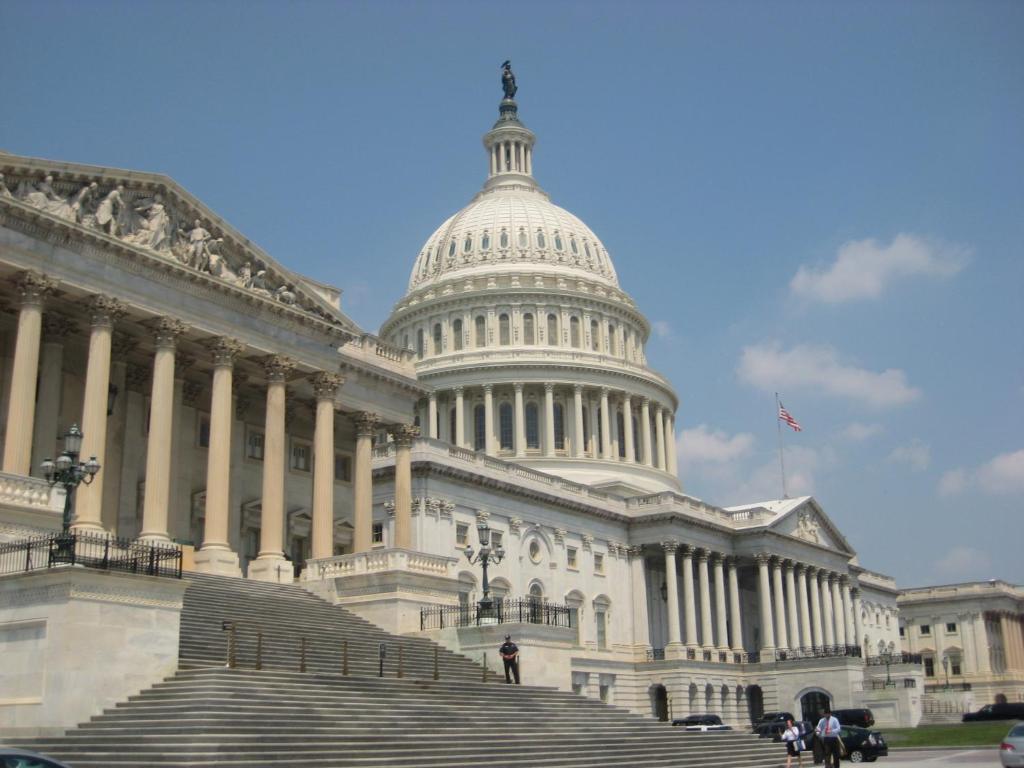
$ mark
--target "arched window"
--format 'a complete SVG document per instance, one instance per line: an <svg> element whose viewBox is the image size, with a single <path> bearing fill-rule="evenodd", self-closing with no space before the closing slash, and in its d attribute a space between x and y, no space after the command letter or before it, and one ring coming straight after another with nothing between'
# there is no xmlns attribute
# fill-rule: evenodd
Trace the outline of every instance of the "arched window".
<svg viewBox="0 0 1024 768"><path fill-rule="evenodd" d="M435 323L433 330L433 351L436 356L442 353L442 328L440 323Z"/></svg>
<svg viewBox="0 0 1024 768"><path fill-rule="evenodd" d="M537 247L542 249L546 247L546 239L544 233L539 229L536 236Z"/></svg>
<svg viewBox="0 0 1024 768"><path fill-rule="evenodd" d="M518 236L518 243L520 248L524 248L528 247L528 237L524 229L520 229Z"/></svg>
<svg viewBox="0 0 1024 768"><path fill-rule="evenodd" d="M640 434L638 427L638 420L634 415L632 418L632 428L634 440L634 455L633 460L639 463L641 459L640 441L638 437Z"/></svg>
<svg viewBox="0 0 1024 768"><path fill-rule="evenodd" d="M591 251L589 245L590 244L586 242L584 243L585 253L588 260L592 260L592 256Z"/></svg>
<svg viewBox="0 0 1024 768"><path fill-rule="evenodd" d="M417 339L416 350L418 358L423 359L425 352L425 348L424 333L423 329L417 329Z"/></svg>
<svg viewBox="0 0 1024 768"><path fill-rule="evenodd" d="M485 232L482 237L481 242L481 246L482 250L488 250L490 247L490 238L489 233Z"/></svg>
<svg viewBox="0 0 1024 768"><path fill-rule="evenodd" d="M593 351L600 351L600 327L597 320L591 320L591 347Z"/></svg>
<svg viewBox="0 0 1024 768"><path fill-rule="evenodd" d="M563 242L559 233L554 234L554 246L557 251L563 251Z"/></svg>
<svg viewBox="0 0 1024 768"><path fill-rule="evenodd" d="M553 410L553 419L555 448L560 450L565 448L564 415L564 406L560 403L554 403Z"/></svg>
<svg viewBox="0 0 1024 768"><path fill-rule="evenodd" d="M508 233L506 230L502 230L500 236L500 247L504 249L508 247L509 241Z"/></svg>
<svg viewBox="0 0 1024 768"><path fill-rule="evenodd" d="M456 243L453 238L450 242L448 252L449 257L453 257L455 253L456 249Z"/></svg>
<svg viewBox="0 0 1024 768"><path fill-rule="evenodd" d="M608 353L613 356L617 356L616 332L616 328L614 324L608 324L608 344L609 346Z"/></svg>
<svg viewBox="0 0 1024 768"><path fill-rule="evenodd" d="M499 343L502 345L510 345L510 320L508 314L501 314L499 317Z"/></svg>
<svg viewBox="0 0 1024 768"><path fill-rule="evenodd" d="M558 317L554 314L549 314L547 317L547 340L549 345L556 346L559 344L558 333Z"/></svg>
<svg viewBox="0 0 1024 768"><path fill-rule="evenodd" d="M523 315L523 326L524 344L531 345L535 344L535 337L534 316L530 313L528 313Z"/></svg>
<svg viewBox="0 0 1024 768"><path fill-rule="evenodd" d="M475 346L478 348L486 346L486 320L484 316L480 315L475 318Z"/></svg>
<svg viewBox="0 0 1024 768"><path fill-rule="evenodd" d="M479 451L486 449L486 434L485 405L479 404L474 407L474 449Z"/></svg>
<svg viewBox="0 0 1024 768"><path fill-rule="evenodd" d="M457 319L453 321L452 328L452 336L453 348L458 351L463 349L463 323L461 319Z"/></svg>
<svg viewBox="0 0 1024 768"><path fill-rule="evenodd" d="M579 348L581 344L580 337L580 322L578 317L574 316L570 320L570 327L571 345L575 348Z"/></svg>
<svg viewBox="0 0 1024 768"><path fill-rule="evenodd" d="M573 254L579 254L577 243L575 238L570 237L570 243L571 249Z"/></svg>
<svg viewBox="0 0 1024 768"><path fill-rule="evenodd" d="M463 247L464 253L469 253L472 249L472 234L467 234L465 238Z"/></svg>
<svg viewBox="0 0 1024 768"><path fill-rule="evenodd" d="M504 402L499 406L500 438L500 448L504 450L513 450L513 409L510 403Z"/></svg>
<svg viewBox="0 0 1024 768"><path fill-rule="evenodd" d="M453 406L449 412L449 443L458 445L459 441L459 436L456 435L457 413L456 407Z"/></svg>
<svg viewBox="0 0 1024 768"><path fill-rule="evenodd" d="M539 430L538 407L535 402L528 402L525 407L526 447L529 449L539 449Z"/></svg>
<svg viewBox="0 0 1024 768"><path fill-rule="evenodd" d="M402 345L403 349L411 349L409 336L408 332L403 335L403 341Z"/></svg>
<svg viewBox="0 0 1024 768"><path fill-rule="evenodd" d="M619 411L616 416L616 424L619 436L618 447L618 454L620 458L625 458L626 454L625 448L624 429L625 423L623 414Z"/></svg>

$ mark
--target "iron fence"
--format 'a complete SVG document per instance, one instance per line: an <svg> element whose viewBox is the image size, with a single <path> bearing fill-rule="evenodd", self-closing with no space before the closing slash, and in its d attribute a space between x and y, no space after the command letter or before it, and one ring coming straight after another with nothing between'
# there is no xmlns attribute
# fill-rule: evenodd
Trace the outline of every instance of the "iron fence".
<svg viewBox="0 0 1024 768"><path fill-rule="evenodd" d="M866 666L879 666L905 664L922 664L922 655L902 652L900 653L885 654L874 656L868 656L865 660Z"/></svg>
<svg viewBox="0 0 1024 768"><path fill-rule="evenodd" d="M182 549L176 545L151 543L78 532L45 535L11 542L0 543L0 575L49 569L58 566L67 565L172 578L182 578Z"/></svg>
<svg viewBox="0 0 1024 768"><path fill-rule="evenodd" d="M421 630L440 629L451 627L464 627L490 624L525 623L570 628L576 628L575 613L567 606L526 599L495 600L490 608L483 608L478 604L473 604L420 608Z"/></svg>
<svg viewBox="0 0 1024 768"><path fill-rule="evenodd" d="M805 659L813 659L839 657L846 657L861 658L863 649L858 645L832 645L826 646L803 647L792 649L778 649L774 651L775 661L782 662Z"/></svg>

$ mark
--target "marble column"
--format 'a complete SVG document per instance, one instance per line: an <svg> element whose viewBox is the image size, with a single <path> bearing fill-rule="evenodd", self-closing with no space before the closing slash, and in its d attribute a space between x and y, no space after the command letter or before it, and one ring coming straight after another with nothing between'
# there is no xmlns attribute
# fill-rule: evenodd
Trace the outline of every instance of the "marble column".
<svg viewBox="0 0 1024 768"><path fill-rule="evenodd" d="M802 648L810 648L815 644L812 637L811 630L811 623L809 609L809 600L807 580L807 576L808 568L803 564L798 564L797 569L798 589L800 612L800 640Z"/></svg>
<svg viewBox="0 0 1024 768"><path fill-rule="evenodd" d="M544 384L545 400L545 429L544 452L545 456L552 457L555 455L554 403L553 396L553 391L554 385L549 382Z"/></svg>
<svg viewBox="0 0 1024 768"><path fill-rule="evenodd" d="M816 568L808 567L807 571L811 590L810 598L810 602L813 636L812 634L814 648L821 648L824 644L823 625L821 613L822 600L819 580L822 572Z"/></svg>
<svg viewBox="0 0 1024 768"><path fill-rule="evenodd" d="M112 338L109 392L113 400L108 405L107 438L105 452L102 509L102 522L104 529L122 538L131 538L138 532L136 527L121 529L121 506L123 487L124 454L126 450L138 450L137 437L140 431L128 432L128 394L127 390L128 356L138 345L138 339L115 330ZM133 492L137 493L137 486L133 486ZM135 438L129 442L128 436Z"/></svg>
<svg viewBox="0 0 1024 768"><path fill-rule="evenodd" d="M798 601L795 580L794 563L791 559L783 562L786 597L788 640L788 644L791 649L799 648L801 644L799 634Z"/></svg>
<svg viewBox="0 0 1024 768"><path fill-rule="evenodd" d="M869 649L864 648L864 634L861 615L862 613L862 606L860 596L860 590L854 587L851 591L854 619L854 631L856 639L856 643L861 649L865 657L869 654Z"/></svg>
<svg viewBox="0 0 1024 768"><path fill-rule="evenodd" d="M260 547L257 559L250 564L248 574L249 578L265 581L289 583L293 582L293 566L284 558L283 549L285 521L284 496L284 485L286 469L286 419L285 408L287 380L295 367L294 361L281 355L271 355L264 360L264 367L267 381L265 435L262 486Z"/></svg>
<svg viewBox="0 0 1024 768"><path fill-rule="evenodd" d="M678 472L675 445L674 421L671 412L666 411L664 417L665 425L664 425L666 453L666 469L672 476L677 476Z"/></svg>
<svg viewBox="0 0 1024 768"><path fill-rule="evenodd" d="M379 418L375 413L361 412L354 415L353 420L356 431L356 441L353 472L353 553L367 552L373 548L372 535L372 445Z"/></svg>
<svg viewBox="0 0 1024 768"><path fill-rule="evenodd" d="M90 322L91 326L82 412L82 434L81 458L96 457L102 468L106 463L106 437L108 422L108 413L112 338L114 323L127 312L121 301L97 294L89 300ZM102 510L103 492L106 473L100 471L91 484L80 486L77 494L74 526L75 530L88 533L103 533Z"/></svg>
<svg viewBox="0 0 1024 768"><path fill-rule="evenodd" d="M822 619L824 630L824 645L833 647L836 643L834 626L834 610L832 600L832 582L835 576L823 572L821 582L822 604Z"/></svg>
<svg viewBox="0 0 1024 768"><path fill-rule="evenodd" d="M728 561L729 587L730 621L732 633L731 647L734 652L742 652L744 648L743 642L742 619L739 594L738 573L738 564L735 557L730 557Z"/></svg>
<svg viewBox="0 0 1024 768"><path fill-rule="evenodd" d="M728 651L728 642L726 602L726 594L723 563L723 555L717 553L712 557L715 592L716 648L720 651Z"/></svg>
<svg viewBox="0 0 1024 768"><path fill-rule="evenodd" d="M573 421L574 425L573 450L574 456L578 458L583 457L585 449L584 441L583 418L582 385L576 384L573 389L573 412L574 416Z"/></svg>
<svg viewBox="0 0 1024 768"><path fill-rule="evenodd" d="M601 451L601 458L607 460L612 459L611 430L609 400L609 390L601 387L600 392Z"/></svg>
<svg viewBox="0 0 1024 768"><path fill-rule="evenodd" d="M679 547L678 543L674 541L662 542L665 553L665 567L666 571L668 642L666 649L666 656L669 656L669 648L677 654L682 646L681 639L679 605L678 580L676 557L676 553Z"/></svg>
<svg viewBox="0 0 1024 768"><path fill-rule="evenodd" d="M400 425L391 431L396 447L394 469L395 507L394 538L393 547L408 550L413 549L412 534L411 448L413 440L419 435L419 431L415 426Z"/></svg>
<svg viewBox="0 0 1024 768"><path fill-rule="evenodd" d="M335 469L335 402L338 391L345 379L334 372L322 371L315 374L311 379L315 400L313 503L311 529L311 555L312 559L331 558L334 554L334 491Z"/></svg>
<svg viewBox="0 0 1024 768"><path fill-rule="evenodd" d="M843 611L844 636L845 644L852 646L859 645L858 636L854 626L852 614L852 601L850 584L847 577L843 577L841 581L840 587L842 599Z"/></svg>
<svg viewBox="0 0 1024 768"><path fill-rule="evenodd" d="M633 616L633 641L634 649L638 652L643 652L651 647L650 641L645 564L642 546L631 546L628 550L631 577Z"/></svg>
<svg viewBox="0 0 1024 768"><path fill-rule="evenodd" d="M484 394L484 417L485 453L489 456L495 456L497 452L494 437L494 416L493 387L490 383L483 386Z"/></svg>
<svg viewBox="0 0 1024 768"><path fill-rule="evenodd" d="M769 572L769 564L770 556L766 554L759 554L755 557L758 567L758 596L760 611L761 633L761 651L775 651L775 637L773 628L771 600L770 594L771 590Z"/></svg>
<svg viewBox="0 0 1024 768"><path fill-rule="evenodd" d="M655 413L656 451L656 467L661 470L665 470L667 465L665 447L665 437L663 413L663 408L657 405Z"/></svg>
<svg viewBox="0 0 1024 768"><path fill-rule="evenodd" d="M627 391L623 396L622 404L623 410L623 417L625 448L625 459L627 463L635 463L635 453L631 396Z"/></svg>
<svg viewBox="0 0 1024 768"><path fill-rule="evenodd" d="M454 443L459 447L466 448L465 427L465 417L464 388L458 385L455 389L455 432Z"/></svg>
<svg viewBox="0 0 1024 768"><path fill-rule="evenodd" d="M526 441L525 418L524 393L524 385L520 382L514 383L514 427L515 431L514 438L515 456L522 457L526 455Z"/></svg>
<svg viewBox="0 0 1024 768"><path fill-rule="evenodd" d="M183 323L173 317L161 317L152 325L155 347L149 417L143 514L143 521L140 539L155 542L169 542L168 525L170 494L171 454L175 388L174 383L177 339L186 329Z"/></svg>
<svg viewBox="0 0 1024 768"><path fill-rule="evenodd" d="M649 466L653 466L651 443L650 418L650 399L645 397L641 402L641 416L640 420L641 434L641 460L644 465Z"/></svg>
<svg viewBox="0 0 1024 768"><path fill-rule="evenodd" d="M438 432L437 427L438 419L437 396L436 392L430 392L428 396L428 414L427 418L428 422L426 433L430 439L438 439Z"/></svg>
<svg viewBox="0 0 1024 768"><path fill-rule="evenodd" d="M10 387L3 460L3 471L7 473L28 476L31 470L32 447L42 322L42 308L45 297L55 289L56 282L36 271L26 271L19 275L16 285L21 298Z"/></svg>
<svg viewBox="0 0 1024 768"><path fill-rule="evenodd" d="M840 577L837 575L830 579L832 591L832 612L835 629L836 645L842 646L846 645L846 638L844 614L844 608L840 584Z"/></svg>
<svg viewBox="0 0 1024 768"><path fill-rule="evenodd" d="M782 563L780 559L775 559L772 564L773 589L776 636L777 647L784 650L789 648L788 635L786 621L786 609L783 585Z"/></svg>
<svg viewBox="0 0 1024 768"><path fill-rule="evenodd" d="M698 587L700 595L700 613L701 617L700 638L702 650L709 651L715 647L711 603L711 587L709 575L709 565L710 553L706 550L702 550L697 554L698 572Z"/></svg>
<svg viewBox="0 0 1024 768"><path fill-rule="evenodd" d="M244 349L244 345L236 339L228 337L218 337L206 343L214 360L211 399L210 426L207 467L204 530L202 548L194 556L197 571L234 576L241 576L238 554L230 549L229 538L231 452L233 414L233 373L235 360Z"/></svg>
<svg viewBox="0 0 1024 768"><path fill-rule="evenodd" d="M40 466L46 458L55 458L61 451L59 414L63 383L63 353L66 336L77 331L77 326L63 315L47 312L42 317L42 347L38 383L38 406L35 410L33 433L33 450L30 469L33 474L40 475Z"/></svg>
<svg viewBox="0 0 1024 768"><path fill-rule="evenodd" d="M693 563L694 547L687 545L682 545L683 557L682 561L684 598L685 643L688 649L696 649L699 645L697 631L696 610L695 589L693 571Z"/></svg>

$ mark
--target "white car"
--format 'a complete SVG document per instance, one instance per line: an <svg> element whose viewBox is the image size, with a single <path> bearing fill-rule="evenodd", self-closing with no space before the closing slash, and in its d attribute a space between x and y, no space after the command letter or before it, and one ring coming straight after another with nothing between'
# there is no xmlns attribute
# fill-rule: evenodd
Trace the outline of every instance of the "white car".
<svg viewBox="0 0 1024 768"><path fill-rule="evenodd" d="M1000 745L1000 760L1004 768L1018 768L1024 765L1024 721L1013 726Z"/></svg>

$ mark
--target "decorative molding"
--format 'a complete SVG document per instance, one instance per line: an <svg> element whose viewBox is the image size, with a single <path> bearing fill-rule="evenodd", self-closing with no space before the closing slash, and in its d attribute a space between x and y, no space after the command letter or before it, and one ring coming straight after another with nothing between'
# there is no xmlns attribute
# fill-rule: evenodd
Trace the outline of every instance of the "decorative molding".
<svg viewBox="0 0 1024 768"><path fill-rule="evenodd" d="M215 367L233 367L237 358L245 349L245 345L237 339L225 336L211 338L202 343L210 352L214 362Z"/></svg>
<svg viewBox="0 0 1024 768"><path fill-rule="evenodd" d="M319 371L309 378L316 400L334 400L339 388L345 383L345 378L339 374L325 371Z"/></svg>
<svg viewBox="0 0 1024 768"><path fill-rule="evenodd" d="M27 270L18 274L15 279L15 285L20 296L22 306L32 306L41 307L44 300L56 290L57 282L53 279L36 270Z"/></svg>
<svg viewBox="0 0 1024 768"><path fill-rule="evenodd" d="M523 519L518 517L510 517L508 522L509 526L509 530L511 534L516 535L520 535L523 523Z"/></svg>
<svg viewBox="0 0 1024 768"><path fill-rule="evenodd" d="M554 529L554 540L556 544L563 545L565 544L565 537L567 533L567 529L559 527Z"/></svg>
<svg viewBox="0 0 1024 768"><path fill-rule="evenodd" d="M178 337L187 330L187 326L180 320L176 318L168 316L163 316L144 324L150 328L154 336L155 344L157 348L167 348L173 350L176 346Z"/></svg>
<svg viewBox="0 0 1024 768"><path fill-rule="evenodd" d="M115 323L127 314L127 306L119 300L102 294L98 294L90 297L86 303L92 328L112 328Z"/></svg>
<svg viewBox="0 0 1024 768"><path fill-rule="evenodd" d="M585 534L581 536L582 540L582 547L584 551L592 551L592 547L594 539L594 536L590 534Z"/></svg>
<svg viewBox="0 0 1024 768"><path fill-rule="evenodd" d="M373 437L380 421L378 414L364 411L353 414L352 420L356 429L356 433L358 437Z"/></svg>
<svg viewBox="0 0 1024 768"><path fill-rule="evenodd" d="M268 384L282 384L286 382L288 377L294 370L296 366L295 361L285 355L273 354L266 357L262 360L266 379Z"/></svg>

